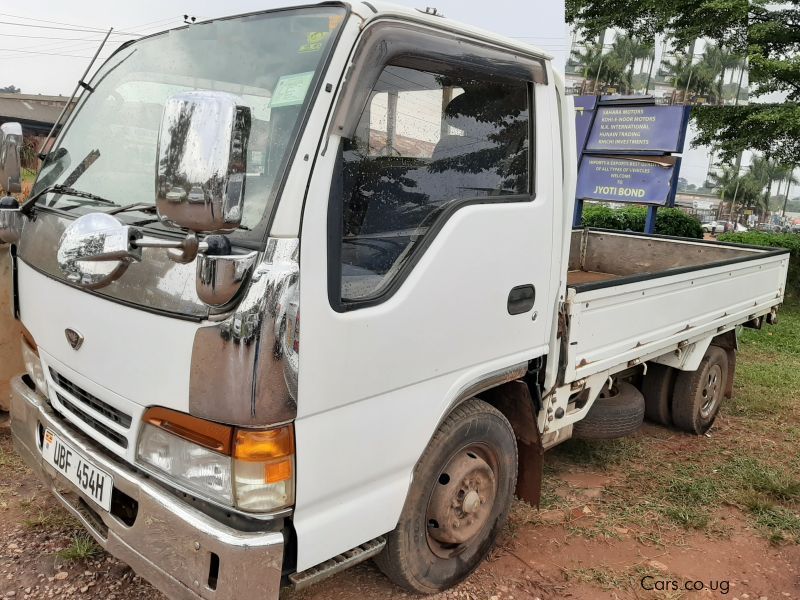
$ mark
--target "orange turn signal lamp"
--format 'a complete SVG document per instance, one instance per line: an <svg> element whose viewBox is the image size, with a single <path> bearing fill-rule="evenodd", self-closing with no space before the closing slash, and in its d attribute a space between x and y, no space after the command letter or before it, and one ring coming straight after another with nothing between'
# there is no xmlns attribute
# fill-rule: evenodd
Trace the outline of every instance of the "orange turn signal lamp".
<svg viewBox="0 0 800 600"><path fill-rule="evenodd" d="M293 456L295 450L293 425L288 425L272 429L245 429L217 423L161 407L153 407L146 410L143 416L143 422L163 430L192 443L231 457L239 461L265 463L265 483L274 483L291 479L292 475Z"/></svg>

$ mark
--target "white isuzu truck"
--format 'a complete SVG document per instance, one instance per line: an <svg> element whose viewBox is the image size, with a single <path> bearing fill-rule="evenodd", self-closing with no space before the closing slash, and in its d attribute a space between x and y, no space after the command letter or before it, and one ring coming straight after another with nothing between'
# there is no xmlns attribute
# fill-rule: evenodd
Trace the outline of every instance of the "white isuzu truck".
<svg viewBox="0 0 800 600"><path fill-rule="evenodd" d="M607 438L634 433L647 413L653 419L698 434L710 427L733 379L737 325L773 322L783 297L789 255L783 251L613 231L572 230L576 159L572 105L548 56L533 47L422 12L371 1L348 4L335 2L250 14L191 25L124 44L97 70L47 155L30 198L20 206L6 197L0 211L0 234L14 256L14 306L22 327L26 373L13 380L11 425L17 450L97 541L172 598L232 599L246 592L274 599L283 585L305 586L372 556L390 579L413 592L431 593L459 583L479 565L504 525L513 495L537 503L543 451L573 436Z"/></svg>

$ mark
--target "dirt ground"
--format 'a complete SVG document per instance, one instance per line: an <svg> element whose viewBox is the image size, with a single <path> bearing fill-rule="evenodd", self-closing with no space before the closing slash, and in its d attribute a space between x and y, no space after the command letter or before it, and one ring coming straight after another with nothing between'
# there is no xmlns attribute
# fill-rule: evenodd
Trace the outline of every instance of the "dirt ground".
<svg viewBox="0 0 800 600"><path fill-rule="evenodd" d="M725 531L706 532L677 530L673 524L653 522L648 527L616 526L607 534L589 533L604 517L603 498L614 493L623 476L616 469L588 468L555 458L559 464L555 493L567 504L540 512L516 502L510 522L497 549L470 579L457 588L434 597L444 599L509 600L572 598L578 600L630 598L687 598L800 599L800 544L773 544L753 529L736 509L721 506L716 515ZM37 598L65 597L127 600L162 597L122 563L95 548L18 461L11 454L9 428L0 426L0 538L9 542L0 548L0 597ZM346 600L404 598L411 596L390 584L370 562L352 569L302 593L285 592L286 600ZM672 438L653 426L646 426L639 436L657 438L665 454L679 451ZM681 591L686 582L699 582L711 590L687 592ZM673 592L671 581L682 589Z"/></svg>
<svg viewBox="0 0 800 600"><path fill-rule="evenodd" d="M18 324L12 317L12 309L10 305L11 296L6 282L10 281L11 276L10 269L10 258L7 245L0 244L0 410L8 410L8 398L9 392L8 379L22 370L22 360L20 354L20 345Z"/></svg>
<svg viewBox="0 0 800 600"><path fill-rule="evenodd" d="M433 598L470 600L641 599L725 598L740 600L800 600L800 316L800 307L784 308L782 325L744 335L738 364L735 398L725 403L720 417L708 435L698 437L647 424L632 438L607 442L568 441L547 454L542 509L538 510L516 501L509 523L491 557L464 584ZM0 592L0 597L126 600L163 597L128 568L96 547L36 481L12 452L9 428L0 424ZM399 599L413 596L391 585L371 563L363 564L302 592L284 591L283 600L324 600Z"/></svg>

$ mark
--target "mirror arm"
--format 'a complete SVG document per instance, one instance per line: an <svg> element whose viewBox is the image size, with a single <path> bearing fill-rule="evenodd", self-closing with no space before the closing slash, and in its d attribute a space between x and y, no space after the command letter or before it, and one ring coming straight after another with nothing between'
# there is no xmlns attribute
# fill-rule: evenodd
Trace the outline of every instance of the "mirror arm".
<svg viewBox="0 0 800 600"><path fill-rule="evenodd" d="M199 253L205 253L209 246L207 242L200 242L194 232L190 232L183 240L177 241L173 241L151 238L142 238L134 240L131 243L134 248L162 248L168 250L168 255L173 261L184 264L191 262L196 258Z"/></svg>
<svg viewBox="0 0 800 600"><path fill-rule="evenodd" d="M230 239L223 235L208 235L204 241L199 241L195 232L189 232L183 240L173 241L154 238L145 238L141 237L130 240L133 249L150 248L161 248L167 250L170 258L174 261L183 264L191 262L199 255L220 256L227 256L232 254Z"/></svg>

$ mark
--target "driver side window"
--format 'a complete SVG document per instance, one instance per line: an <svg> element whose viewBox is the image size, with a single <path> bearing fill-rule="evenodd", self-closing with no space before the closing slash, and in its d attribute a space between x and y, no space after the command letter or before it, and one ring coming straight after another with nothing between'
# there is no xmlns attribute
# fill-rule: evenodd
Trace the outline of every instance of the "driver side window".
<svg viewBox="0 0 800 600"><path fill-rule="evenodd" d="M343 200L341 255L341 300L346 303L380 297L400 275L414 254L457 207L469 203L507 201L530 198L529 139L529 82L504 80L463 71L441 74L393 65L384 68L375 86L352 139L345 141L343 153Z"/></svg>

